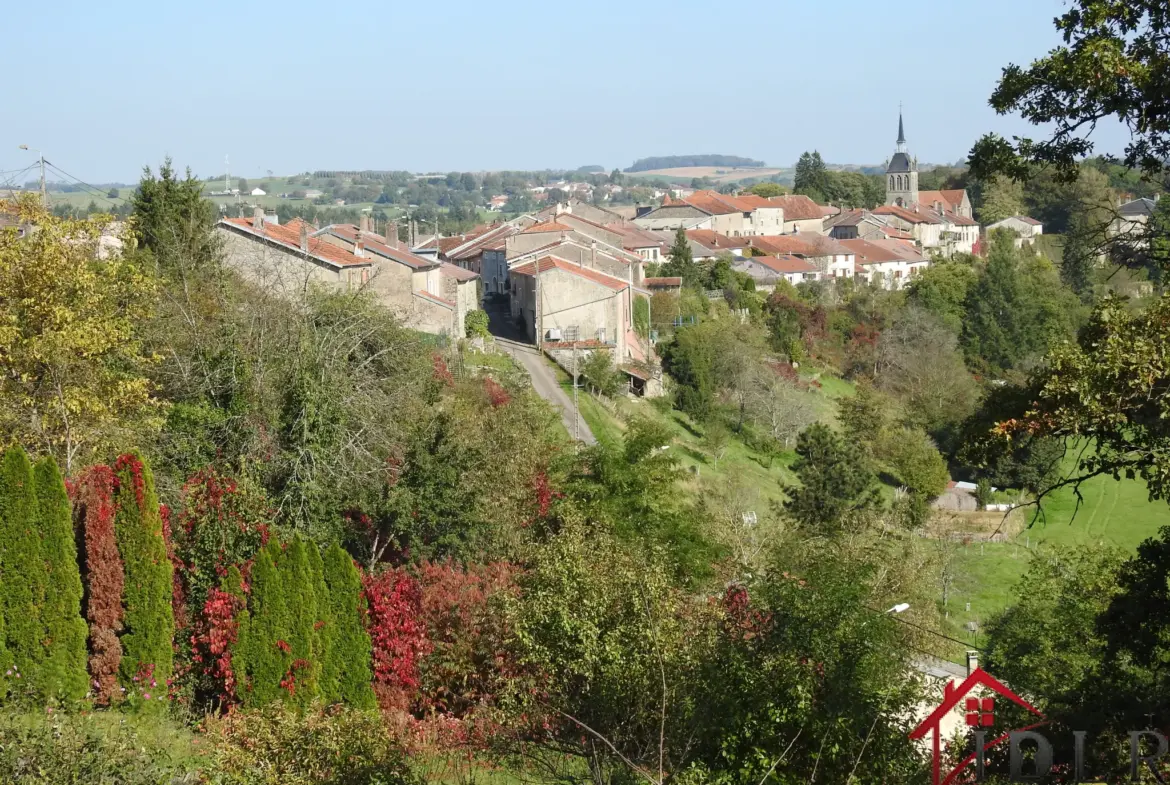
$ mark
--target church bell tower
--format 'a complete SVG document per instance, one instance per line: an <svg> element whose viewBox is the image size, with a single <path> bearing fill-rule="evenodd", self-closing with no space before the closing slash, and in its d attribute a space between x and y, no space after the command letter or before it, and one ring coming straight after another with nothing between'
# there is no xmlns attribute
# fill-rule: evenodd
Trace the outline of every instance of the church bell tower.
<svg viewBox="0 0 1170 785"><path fill-rule="evenodd" d="M909 208L917 204L919 195L917 163L907 154L902 114L900 109L896 151L889 163L886 174L886 204Z"/></svg>

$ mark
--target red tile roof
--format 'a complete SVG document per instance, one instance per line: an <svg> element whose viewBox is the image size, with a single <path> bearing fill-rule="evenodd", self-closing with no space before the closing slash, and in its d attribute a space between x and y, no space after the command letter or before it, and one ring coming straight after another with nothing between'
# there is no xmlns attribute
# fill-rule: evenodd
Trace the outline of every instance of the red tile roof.
<svg viewBox="0 0 1170 785"><path fill-rule="evenodd" d="M771 204L783 208L785 221L823 219L824 215L821 206L806 195L782 195L767 199Z"/></svg>
<svg viewBox="0 0 1170 785"><path fill-rule="evenodd" d="M685 232L686 236L691 240L713 250L725 249L730 250L744 247L748 244L741 239L735 239L709 229L692 229Z"/></svg>
<svg viewBox="0 0 1170 785"><path fill-rule="evenodd" d="M542 273L557 269L586 279L616 291L620 291L629 287L629 283L615 277L573 263L553 256L545 256L537 261L523 264L511 269L509 274L530 276L536 274L538 270Z"/></svg>
<svg viewBox="0 0 1170 785"><path fill-rule="evenodd" d="M644 278L643 283L647 288L666 287L680 287L682 284L682 277L667 277L648 277Z"/></svg>
<svg viewBox="0 0 1170 785"><path fill-rule="evenodd" d="M399 241L394 241L394 247L389 244L379 235L367 232L362 234L362 240L367 251L398 262L414 269L430 269L436 267L439 262L415 255L400 245ZM317 234L328 232L350 243L357 243L358 228L351 224L334 224L321 229Z"/></svg>
<svg viewBox="0 0 1170 785"><path fill-rule="evenodd" d="M712 215L721 215L735 213L751 212L755 209L753 205L741 201L735 197L724 195L714 191L707 190L696 191L682 201Z"/></svg>
<svg viewBox="0 0 1170 785"><path fill-rule="evenodd" d="M912 240L913 236L903 230L897 229L893 227L883 226L880 230L882 234L889 238L896 239Z"/></svg>
<svg viewBox="0 0 1170 785"><path fill-rule="evenodd" d="M873 212L879 215L891 215L912 224L936 224L941 223L941 219L936 216L929 210L924 210L915 211L894 205L884 205L875 209Z"/></svg>
<svg viewBox="0 0 1170 785"><path fill-rule="evenodd" d="M259 232L253 227L252 219L240 218L225 218L219 223L228 225L237 231L241 231L253 237L265 239L300 253L300 226L305 222L296 220L285 225L271 224L266 223ZM348 267L371 266L372 262L368 258L358 257L346 250L319 238L310 236L308 240L309 255L332 266L339 267Z"/></svg>
<svg viewBox="0 0 1170 785"><path fill-rule="evenodd" d="M759 264L779 273L801 273L816 272L818 268L813 264L797 256L789 254L779 254L781 255L753 257L750 262Z"/></svg>
<svg viewBox="0 0 1170 785"><path fill-rule="evenodd" d="M535 224L523 230L523 233L563 232L570 232L574 231L573 227L566 225L555 220L551 220L541 223Z"/></svg>
<svg viewBox="0 0 1170 785"><path fill-rule="evenodd" d="M871 240L853 239L837 241L842 245L849 249L856 254L856 264L860 265L887 262L903 261L913 263L926 261L914 247L901 240Z"/></svg>

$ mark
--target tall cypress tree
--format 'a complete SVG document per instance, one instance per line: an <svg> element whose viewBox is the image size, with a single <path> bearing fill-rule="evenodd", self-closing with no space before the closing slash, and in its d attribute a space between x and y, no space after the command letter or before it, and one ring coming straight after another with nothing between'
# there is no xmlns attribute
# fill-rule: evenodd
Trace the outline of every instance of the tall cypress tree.
<svg viewBox="0 0 1170 785"><path fill-rule="evenodd" d="M331 652L325 663L326 671L322 676L323 694L326 683L337 691L332 695L325 694L326 700L339 701L356 708L374 708L375 700L372 688L371 642L363 620L364 604L361 577L350 556L335 542L327 551L324 558L324 578L327 589L327 597L334 626Z"/></svg>
<svg viewBox="0 0 1170 785"><path fill-rule="evenodd" d="M236 599L239 610L235 616L236 630L236 639L230 646L230 681L225 685L230 696L241 701L245 696L247 688L247 676L248 664L246 647L250 629L250 615L247 609L247 595L243 588L244 584L242 575L237 565L232 565L221 582L220 589Z"/></svg>
<svg viewBox="0 0 1170 785"><path fill-rule="evenodd" d="M165 704L166 684L173 672L173 650L174 622L172 604L172 585L173 571L163 536L162 523L151 471L138 454L127 454L120 457L114 466L118 481L114 527L119 553L124 563L125 581L123 590L124 632L121 638L123 653L120 669L121 684L129 690L137 685L156 700L156 705Z"/></svg>
<svg viewBox="0 0 1170 785"><path fill-rule="evenodd" d="M41 612L45 596L45 572L39 533L36 528L36 504L33 468L23 448L17 447L7 451L0 462L0 606L5 619L5 646L22 680L10 682L11 687L23 691L37 686L36 680L44 654Z"/></svg>
<svg viewBox="0 0 1170 785"><path fill-rule="evenodd" d="M88 690L86 638L89 629L81 615L82 585L74 536L69 498L57 464L51 457L44 457L34 466L34 477L38 524L47 579L42 614L47 649L38 681L42 694L74 700L83 698Z"/></svg>
<svg viewBox="0 0 1170 785"><path fill-rule="evenodd" d="M277 542L273 540L258 553L251 571L251 591L248 611L241 626L237 649L242 655L246 684L239 695L247 706L264 706L288 696L280 686L292 663L291 651L285 639L288 613L285 598L284 576L278 571L277 560L283 561L284 556ZM241 680L241 669L236 669L236 679Z"/></svg>
<svg viewBox="0 0 1170 785"><path fill-rule="evenodd" d="M315 542L307 541L307 553L312 582L315 615L313 649L313 661L316 667L318 694L327 703L334 703L338 701L338 668L334 661L334 644L336 627L324 574L324 567L321 552Z"/></svg>

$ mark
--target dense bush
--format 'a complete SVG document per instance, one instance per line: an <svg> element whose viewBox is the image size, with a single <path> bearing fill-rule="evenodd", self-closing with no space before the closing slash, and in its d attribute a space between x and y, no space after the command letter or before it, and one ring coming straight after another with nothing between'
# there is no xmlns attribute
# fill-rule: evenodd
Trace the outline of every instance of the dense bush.
<svg viewBox="0 0 1170 785"><path fill-rule="evenodd" d="M45 573L39 534L35 526L37 520L35 487L32 466L24 449L14 448L5 453L0 464L0 611L5 619L5 634L4 647L23 683L10 685L14 689L26 693L38 687L39 667L43 659L44 632L41 617L45 596Z"/></svg>
<svg viewBox="0 0 1170 785"><path fill-rule="evenodd" d="M214 746L214 769L223 782L240 785L421 785L421 781L412 771L403 750L391 740L377 713L336 708L324 710L318 706L302 713L277 708L266 711L239 711L208 723L208 739Z"/></svg>

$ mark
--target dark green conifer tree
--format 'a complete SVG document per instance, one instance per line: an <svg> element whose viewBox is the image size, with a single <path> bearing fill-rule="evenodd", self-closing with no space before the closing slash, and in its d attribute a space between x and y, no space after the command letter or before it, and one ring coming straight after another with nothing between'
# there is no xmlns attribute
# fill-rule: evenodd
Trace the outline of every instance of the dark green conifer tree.
<svg viewBox="0 0 1170 785"><path fill-rule="evenodd" d="M324 558L324 576L331 616L335 626L330 655L325 664L326 670L322 677L323 684L336 685L336 694L331 698L356 708L374 708L375 700L372 688L371 641L363 621L364 599L360 574L348 553L335 542L327 551Z"/></svg>
<svg viewBox="0 0 1170 785"><path fill-rule="evenodd" d="M88 688L86 638L89 630L81 614L82 585L74 536L69 498L57 464L50 456L38 461L34 468L34 477L38 524L46 573L45 595L42 611L46 648L45 657L37 682L43 696L74 700L84 698Z"/></svg>
<svg viewBox="0 0 1170 785"><path fill-rule="evenodd" d="M319 696L327 703L338 703L338 674L340 669L333 661L336 627L324 574L324 567L321 553L315 542L309 540L306 545L313 590L315 618L313 648L313 660L316 666Z"/></svg>
<svg viewBox="0 0 1170 785"><path fill-rule="evenodd" d="M237 648L244 667L235 669L237 680L242 680L240 696L246 706L265 706L288 697L281 684L292 663L291 651L285 638L288 614L283 583L284 577L278 569L277 562L283 561L284 555L276 541L272 540L257 555L251 571L251 591L248 611L243 615Z"/></svg>
<svg viewBox="0 0 1170 785"><path fill-rule="evenodd" d="M45 573L39 534L36 529L36 507L33 468L23 448L15 447L7 451L0 462L0 609L5 619L5 646L15 669L10 687L23 693L37 687L36 679L44 657L42 611L45 594Z"/></svg>
<svg viewBox="0 0 1170 785"><path fill-rule="evenodd" d="M287 607L286 641L293 661L285 676L288 703L304 708L318 695L319 663L314 661L317 615L313 576L308 555L308 545L299 537L295 537L288 546L283 560L278 569L283 582Z"/></svg>
<svg viewBox="0 0 1170 785"><path fill-rule="evenodd" d="M120 456L114 467L118 481L114 527L118 550L124 565L125 582L123 590L124 630L121 639L123 654L119 670L120 681L127 690L151 695L150 705L165 706L166 685L173 672L174 622L172 604L172 568L163 534L161 517L152 474L148 466L136 453Z"/></svg>

